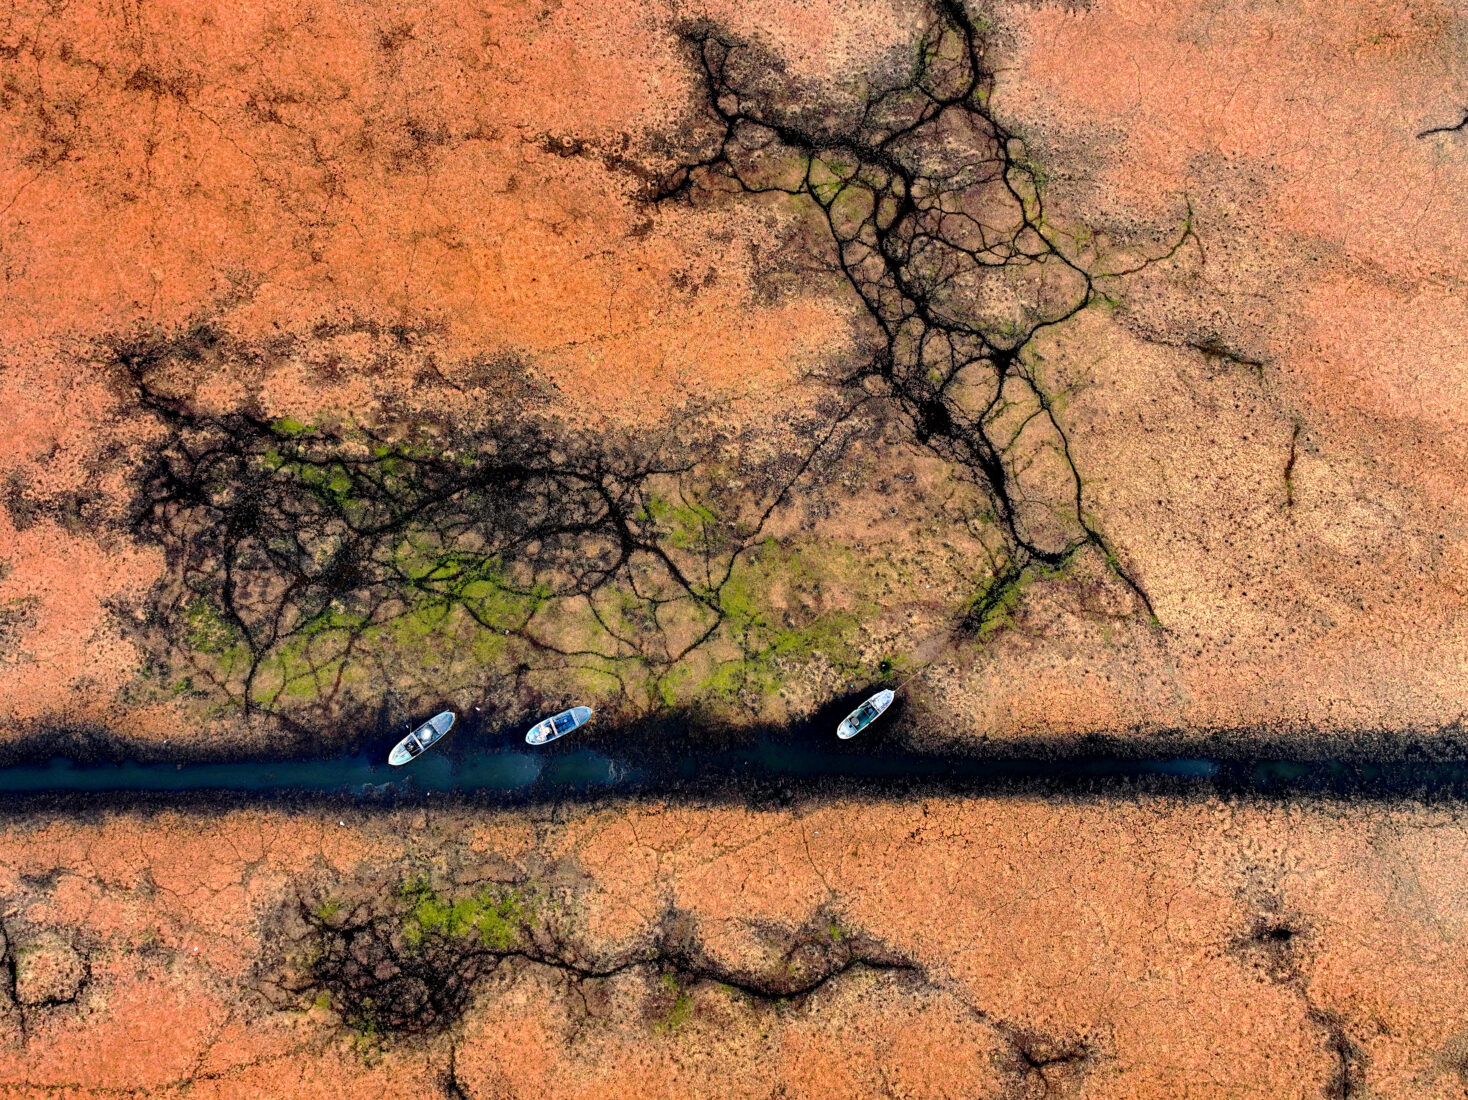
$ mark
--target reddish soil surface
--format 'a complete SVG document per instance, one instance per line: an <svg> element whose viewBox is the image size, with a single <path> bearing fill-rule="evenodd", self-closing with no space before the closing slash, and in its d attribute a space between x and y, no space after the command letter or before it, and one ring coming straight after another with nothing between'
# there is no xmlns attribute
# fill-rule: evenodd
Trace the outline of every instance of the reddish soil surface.
<svg viewBox="0 0 1468 1100"><path fill-rule="evenodd" d="M250 394L271 416L370 415L383 394L432 406L453 400L453 378L487 360L520 359L565 396L563 414L644 420L688 398L740 397L743 418L779 401L781 384L825 358L842 333L841 310L817 292L751 306L761 251L774 247L767 226L672 210L653 220L635 197L645 181L616 157L682 120L692 88L665 10L619 14L603 4L415 9L257 7L243 13L186 3L163 9L57 13L43 6L13 5L3 25L4 110L0 117L0 224L7 288L0 310L0 385L13 425L0 447L0 473L21 505L71 493L127 501L125 449L143 427L118 415L118 397L97 369L97 339L209 322L247 342L345 324L349 334L212 385L207 396L226 409ZM144 734L150 725L113 703L140 660L108 617L107 605L140 597L162 568L158 556L127 545L105 545L44 515L19 530L12 516L0 516L8 659L0 670L0 697L7 718L99 718ZM818 30L831 22L808 10L783 36L797 48L818 36L820 64L843 64L884 20L876 8L833 41ZM430 334L434 378L404 376L389 346L352 331L397 325ZM330 360L339 384L322 387L320 361Z"/></svg>
<svg viewBox="0 0 1468 1100"><path fill-rule="evenodd" d="M1022 800L814 806L771 813L632 805L560 818L430 812L375 817L247 812L195 820L106 814L86 824L43 816L0 834L5 933L12 953L75 950L88 976L59 1003L19 1004L0 994L0 1087L6 1095L407 1096L1037 1096L1460 1096L1465 1085L1464 884L1468 837L1454 810L1252 806L1146 800L1089 806ZM541 900L538 921L554 930L565 964L621 971L583 980L562 965L510 960L478 984L466 1015L437 1035L354 1040L326 1008L275 1004L256 992L278 954L279 913L313 888L419 873L463 894L484 880L514 881ZM657 946L674 939L732 984L809 980L802 953L854 944L878 965L845 965L807 994L764 998L657 963Z"/></svg>
<svg viewBox="0 0 1468 1100"><path fill-rule="evenodd" d="M574 814L163 814L11 817L0 835L0 1096L1462 1096L1468 1080L1463 952L1468 837L1455 807L982 800L760 810L640 807ZM675 29L704 18L769 50L814 95L844 96L911 48L920 20L905 2L366 4L213 5L196 0L82 6L14 0L0 22L0 741L68 725L153 741L236 737L225 722L185 734L202 709L137 692L151 658L135 640L167 561L122 526L156 423L129 407L110 353L120 340L212 327L249 353L202 378L201 406L301 419L465 411L460 383L491 368L543 385L559 416L582 427L663 425L691 404L755 427L811 400L808 374L846 363L856 309L835 279L812 269L799 211L771 202L647 206L645 185L697 126L695 71ZM995 110L1043 168L1054 225L1093 231L1119 267L1183 244L1035 347L1083 473L1082 505L1157 610L1150 622L1096 554L1030 587L1000 630L953 645L950 613L979 577L915 536L947 516L873 482L847 487L851 537L913 602L887 608L891 635L921 667L908 689L924 728L963 739L1196 730L1341 742L1459 731L1468 702L1468 368L1468 130L1452 130L1468 100L1468 24L1447 2L1096 2L1089 5L997 3L990 12ZM267 999L285 913L300 893L423 873L449 894L501 880L535 891L565 957L503 962L448 1031L420 1038L355 1035L329 1007ZM845 962L809 992L757 996L738 987L793 981L804 953ZM668 961L674 941L707 964L692 976Z"/></svg>
<svg viewBox="0 0 1468 1100"><path fill-rule="evenodd" d="M1468 75L1468 41L1459 11L1439 4L1293 4L1267 11L1242 4L1158 5L1113 2L1075 11L1058 5L1009 17L1014 65L995 93L1056 173L1055 196L1119 235L1175 224L1191 206L1199 247L1181 249L1171 270L1153 269L1127 287L1114 321L1075 339L1090 389L1078 401L1080 462L1099 472L1093 499L1153 593L1167 637L1136 645L1124 660L1038 652L1023 659L1046 670L996 704L1051 726L1054 712L1091 711L1098 723L1137 721L1232 726L1265 717L1304 729L1453 724L1464 711L1468 504L1461 476L1468 383L1463 357L1465 141L1463 132L1417 135L1460 120Z"/></svg>
<svg viewBox="0 0 1468 1100"><path fill-rule="evenodd" d="M783 57L790 72L831 95L911 47L918 16L883 3L619 8L598 3L412 8L342 4L221 11L189 0L135 10L12 5L2 27L0 390L10 417L0 461L13 509L0 517L5 656L0 662L0 711L10 720L96 721L136 736L161 736L172 708L129 706L118 693L142 666L125 623L163 567L157 552L68 519L56 500L126 503L133 450L153 428L120 412L102 348L117 335L209 324L264 353L200 394L223 410L248 399L273 416L370 415L386 401L452 408L454 377L506 358L556 389L564 416L655 423L688 401L725 401L732 420L749 424L809 395L790 382L841 357L852 307L829 278L779 274L793 214L771 205L645 206L646 176L672 162L659 141L697 126L693 71L673 29L704 16ZM998 6L988 56L1000 70L994 105L1045 168L1056 220L1093 227L1129 256L1174 236L1191 206L1195 234L1172 259L1124 282L1112 314L1089 313L1058 336L1047 357L1057 384L1075 384L1067 412L1088 509L1154 601L1156 627L1088 579L1031 591L1015 628L939 662L919 685L993 735L1190 726L1349 730L1451 725L1464 710L1468 505L1462 493L1464 132L1416 135L1455 122L1467 66L1461 20L1434 4L1142 6ZM392 350L393 325L415 333L411 365Z"/></svg>

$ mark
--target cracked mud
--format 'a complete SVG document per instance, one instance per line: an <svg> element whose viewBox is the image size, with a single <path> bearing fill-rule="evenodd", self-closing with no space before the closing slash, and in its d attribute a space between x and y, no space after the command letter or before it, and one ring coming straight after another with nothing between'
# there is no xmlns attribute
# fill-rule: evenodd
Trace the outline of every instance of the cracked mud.
<svg viewBox="0 0 1468 1100"><path fill-rule="evenodd" d="M227 10L193 0L89 8L14 0L0 29L0 758L147 759L154 773L196 761L348 759L448 706L463 723L429 766L469 760L545 712L579 701L598 711L574 747L666 766L631 799L545 791L518 804L372 801L7 803L0 839L0 1091L9 1096L1333 1096L1460 1096L1468 1078L1460 760L1468 759L1467 188L1468 23L1453 5L819 0L265 5ZM859 755L764 781L751 766L878 684L901 688L901 712L857 748L919 774L852 782ZM1110 756L1219 760L1230 781L1190 786L1091 782ZM728 766L701 788L699 752ZM972 760L1011 765L972 783Z"/></svg>
<svg viewBox="0 0 1468 1100"><path fill-rule="evenodd" d="M764 812L651 804L550 814L422 811L335 816L249 811L198 818L111 813L87 824L47 815L5 828L6 938L12 952L66 943L88 975L67 1000L2 996L0 1083L13 1092L288 1094L346 1084L374 1095L765 1095L782 1086L789 1095L1153 1095L1188 1088L1310 1095L1450 1095L1461 1086L1463 986L1456 919L1468 838L1454 808L1285 807L1162 799L1092 805L972 798L871 806L851 802Z"/></svg>

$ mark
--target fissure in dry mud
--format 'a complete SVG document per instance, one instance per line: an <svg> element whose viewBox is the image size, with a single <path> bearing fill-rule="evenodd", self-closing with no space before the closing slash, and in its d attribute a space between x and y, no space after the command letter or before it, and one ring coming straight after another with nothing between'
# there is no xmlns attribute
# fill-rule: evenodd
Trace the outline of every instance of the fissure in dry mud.
<svg viewBox="0 0 1468 1100"><path fill-rule="evenodd" d="M902 409L914 439L971 474L987 494L1008 551L970 613L971 625L980 625L1028 569L1061 567L1083 548L1095 548L1151 616L1151 600L1087 514L1082 478L1034 349L1037 337L1105 298L1100 283L1125 276L1147 264L1107 271L1095 240L1083 233L1067 236L1046 218L1044 171L1029 158L1024 142L987 107L995 81L984 60L985 37L962 3L938 0L909 71L869 86L864 97L842 105L809 98L759 51L704 25L685 35L701 74L711 138L699 153L665 178L655 199L712 201L715 195L786 196L808 200L818 212L828 237L830 265L856 293L870 323L861 361L841 381L854 390L881 394ZM1168 257L1192 235L1190 220L1168 253Z"/></svg>
<svg viewBox="0 0 1468 1100"><path fill-rule="evenodd" d="M383 430L360 424L304 425L242 412L201 413L176 386L180 369L206 354L243 355L207 328L179 340L124 344L114 354L140 404L163 423L167 433L147 472L133 528L169 550L173 576L154 625L167 647L191 655L194 672L215 692L247 710L348 714L371 696L370 683L409 694L430 689L403 677L401 652L444 645L473 666L515 676L558 666L597 673L596 691L643 689L707 642L739 610L728 597L737 564L758 545L764 523L798 478L811 475L857 426L821 407L788 426L804 453L741 463L740 493L722 488L710 473L734 442L691 416L666 434L581 436L523 407L475 426L399 423Z"/></svg>
<svg viewBox="0 0 1468 1100"><path fill-rule="evenodd" d="M773 514L852 469L851 443L863 440L869 469L887 447L935 455L977 492L960 524L983 531L967 564L973 587L949 625L972 635L1008 614L1026 583L1093 551L1130 595L1132 611L1153 616L1147 593L1093 520L1058 406L1064 395L1047 388L1038 337L1106 298L1102 285L1136 268L1111 269L1095 238L1062 232L1046 217L1044 174L992 111L983 32L959 4L938 3L905 71L848 103L814 101L770 59L706 26L685 35L701 78L708 138L697 152L649 186L651 205L781 196L815 217L823 233L806 242L857 299L867 322L845 368L810 391L820 397L760 438L730 433L715 416L691 410L662 432L577 434L530 399L495 402L491 383L483 406L504 409L468 425L450 418L306 425L248 411L204 413L190 394L195 374L257 354L205 325L179 337L121 341L110 352L141 408L165 429L146 476L133 530L168 549L172 574L144 634L163 686L248 712L265 710L304 730L325 720L365 726L383 706L394 715L465 694L509 721L573 695L633 713L735 700L753 710L813 661L847 681L889 677L906 656L858 657L854 638L890 598L825 617L772 606L768 592L812 571L810 547L764 537ZM853 573L869 567L840 545Z"/></svg>
<svg viewBox="0 0 1468 1100"><path fill-rule="evenodd" d="M479 983L503 965L518 962L553 968L577 983L605 980L633 970L662 975L664 986L673 990L711 981L758 1001L773 1003L805 998L854 969L918 972L914 963L827 917L804 929L769 929L783 945L767 970L743 973L718 964L707 955L687 917L668 912L648 940L611 959L585 959L561 927L562 919L546 899L507 884L489 886L459 897L444 896L422 877L400 882L358 883L300 898L279 916L287 945L281 959L268 961L266 987L282 1006L322 1002L358 1033L383 1036L429 1034L451 1026L467 1009Z"/></svg>

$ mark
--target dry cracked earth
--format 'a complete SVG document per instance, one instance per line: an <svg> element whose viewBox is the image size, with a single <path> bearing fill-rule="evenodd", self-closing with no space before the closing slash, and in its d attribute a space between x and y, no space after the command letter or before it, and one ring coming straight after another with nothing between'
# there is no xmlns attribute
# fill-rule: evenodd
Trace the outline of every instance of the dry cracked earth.
<svg viewBox="0 0 1468 1100"><path fill-rule="evenodd" d="M890 683L905 699L891 742L921 750L1165 752L1171 742L1326 759L1468 758L1468 293L1468 10L1458 1L748 0L259 3L7 1L0 26L0 756L196 760L357 750L446 705L506 729L572 700L595 704L606 738L649 718L727 734L803 721L844 693ZM0 1096L1452 1097L1468 1094L1468 834L1459 797L1228 795L1193 791L787 794L777 801L586 798L561 805L85 801L0 806Z"/></svg>

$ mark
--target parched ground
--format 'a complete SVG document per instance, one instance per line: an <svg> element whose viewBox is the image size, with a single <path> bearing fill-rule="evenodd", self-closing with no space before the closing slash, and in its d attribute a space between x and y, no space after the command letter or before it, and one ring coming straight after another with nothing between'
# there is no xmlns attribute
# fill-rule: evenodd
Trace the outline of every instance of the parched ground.
<svg viewBox="0 0 1468 1100"><path fill-rule="evenodd" d="M0 839L7 975L0 997L0 1087L6 1095L293 1096L1182 1096L1461 1096L1465 1077L1464 876L1468 837L1456 808L1244 805L1142 798L1090 804L1014 799L815 805L765 811L626 805L540 816L429 810L377 816L239 811L204 818L104 813L82 822L46 815L8 825ZM400 903L403 889L433 891L441 914L458 901L464 926L439 944L439 987L484 951L461 1004L418 1033L364 1027L373 1010L335 985L290 982L319 958L341 958L342 929L355 928L362 963L381 979L429 954L432 911ZM360 904L390 917L395 935L416 926L418 948L392 960L351 915Z"/></svg>
<svg viewBox="0 0 1468 1100"><path fill-rule="evenodd" d="M790 149L687 173L719 150L720 109L827 141L876 90L910 81L948 95L966 72L946 9L915 4L402 7L345 3L223 12L191 2L123 10L11 4L2 24L0 386L11 423L0 449L8 506L0 516L1 696L11 738L68 724L153 743L188 723L214 747L257 742L235 718L241 703L290 714L321 739L375 705L353 680L390 678L404 707L482 704L489 680L528 714L568 681L612 711L705 704L775 719L896 669L946 737L1202 728L1269 731L1456 730L1465 680L1462 309L1465 37L1460 12L1435 4L999 6L972 10L970 43L982 72L965 119L915 130L900 154L929 173L1003 154L1032 224L1014 280L938 274L971 224L1009 225L1019 201L972 177L957 181L937 236L948 254L902 261L948 316L968 317L997 344L1029 331L1013 364L1034 392L1005 391L986 431L1001 441L1016 428L999 501L960 424L989 358L931 402L932 373L842 384L872 361L875 315L831 264L849 198L822 217L830 181L763 198L729 185L789 187ZM685 490L741 536L775 540L781 555L741 557L734 585L770 598L755 605L734 590L675 591L690 614L654 627L634 569L602 592L619 623L558 603L496 655L454 623L421 649L455 653L449 672L380 633L358 646L353 606L328 585L310 608L258 604L292 574L264 575L242 613L286 624L286 638L249 642L274 673L242 687L237 633L211 633L221 597L188 587L182 561L216 520L194 515L173 542L137 527L145 470L180 431L138 405L139 376L200 417L248 413L277 432L376 430L403 446L461 445L489 409L548 418L553 433L600 442L637 432L703 444ZM820 440L819 419L856 415L857 460L809 472L756 531L768 493ZM698 509L660 520L654 536L689 549ZM724 632L675 668L706 614L725 617ZM327 626L339 650L307 654L303 636ZM1061 256L1093 280L1082 299L1066 281ZM300 569L322 567L337 543L304 549ZM787 593L792 556L813 564ZM1048 399L1056 431L1029 416ZM845 458L847 435L819 444Z"/></svg>
<svg viewBox="0 0 1468 1100"><path fill-rule="evenodd" d="M868 0L613 3L53 3L10 0L0 23L0 751L102 746L164 756L334 750L447 705L508 724L572 701L594 702L604 720L691 711L710 726L796 718L859 686L902 684L908 733L928 743L1213 734L1232 752L1289 737L1313 754L1460 750L1468 677L1468 368L1468 24L1460 4L1421 2L978 4ZM1462 1096L1468 1082L1462 947L1467 839L1456 804L1177 801L1140 797L821 803L776 810L636 804L551 812L258 810L9 815L0 831L0 1096Z"/></svg>

